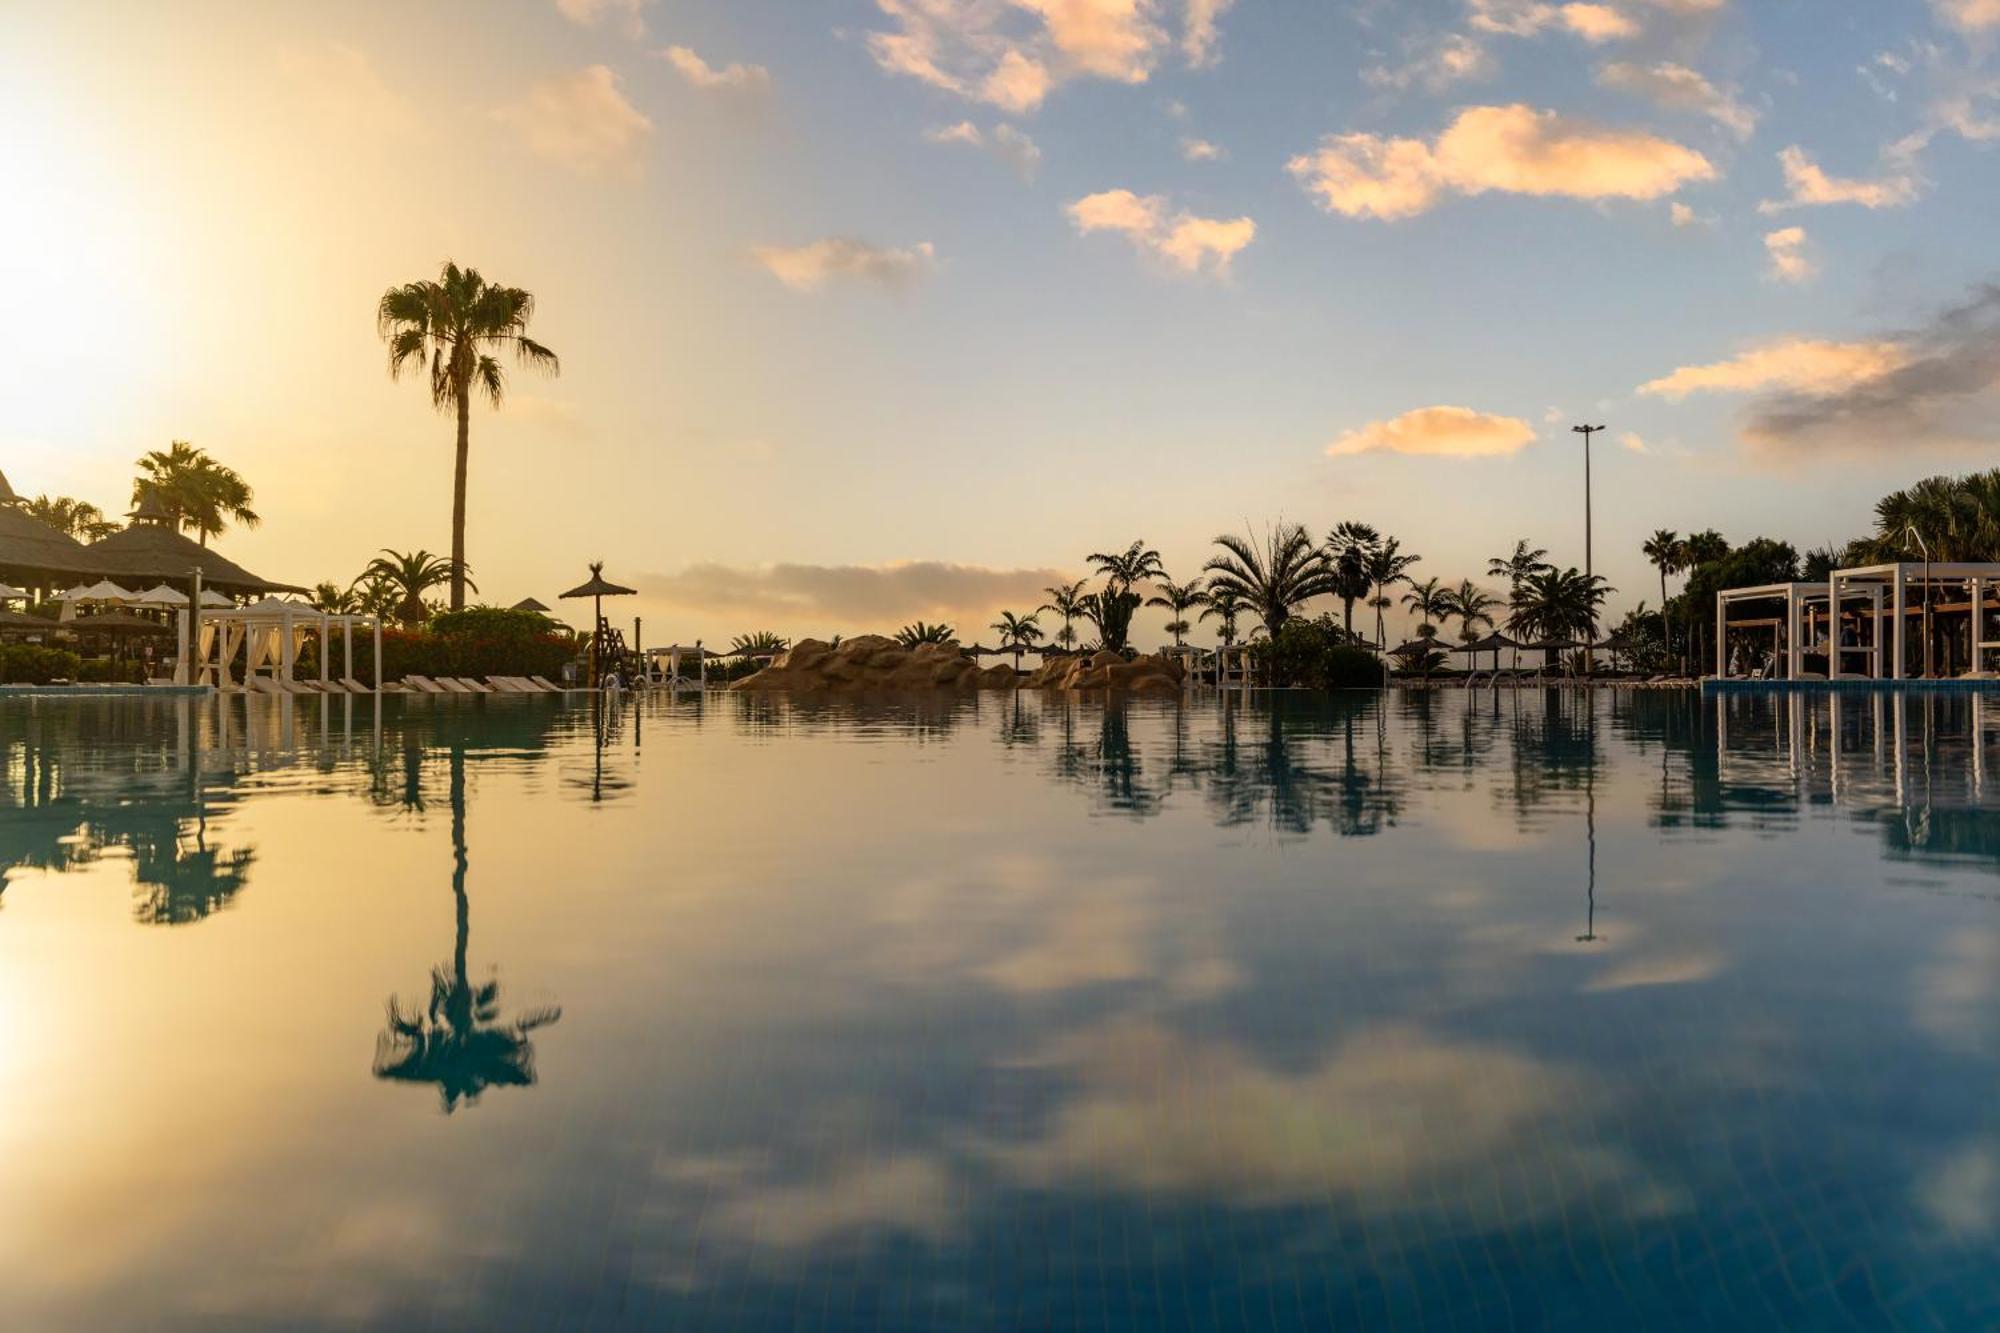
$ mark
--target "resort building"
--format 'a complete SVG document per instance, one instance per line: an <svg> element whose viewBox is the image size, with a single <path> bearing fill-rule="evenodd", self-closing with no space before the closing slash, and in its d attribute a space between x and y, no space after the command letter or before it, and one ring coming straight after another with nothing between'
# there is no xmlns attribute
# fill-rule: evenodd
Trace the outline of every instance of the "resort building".
<svg viewBox="0 0 2000 1333"><path fill-rule="evenodd" d="M1719 679L1808 680L1891 680L1990 677L1988 652L2000 650L1992 619L2000 607L2000 562L1896 562L1834 570L1824 582L1792 582L1724 590L1717 593L1713 669Z"/></svg>

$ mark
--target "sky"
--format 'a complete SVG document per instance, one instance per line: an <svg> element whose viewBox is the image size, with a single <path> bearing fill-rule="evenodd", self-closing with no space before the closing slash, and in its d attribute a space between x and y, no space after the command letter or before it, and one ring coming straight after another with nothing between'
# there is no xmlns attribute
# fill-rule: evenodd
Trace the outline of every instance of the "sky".
<svg viewBox="0 0 2000 1333"><path fill-rule="evenodd" d="M1583 566L1583 456L1573 424L1593 424L1594 567L1615 585L1614 613L1660 594L1639 546L1656 527L1778 537L1804 548L1861 534L1877 496L1925 475L1989 466L2000 438L2000 303L1990 221L2000 214L2000 0L1404 0L536 0L152 5L0 3L0 291L0 468L21 493L72 494L122 513L138 455L185 438L246 475L265 523L218 543L244 565L285 582L348 581L379 548L449 550L452 427L417 382L391 380L372 314L382 291L456 261L537 295L532 333L561 356L560 376L515 371L502 410L474 410L468 562L486 600L553 599L595 559L638 589L646 641L886 631L915 618L952 621L968 639L1104 551L1143 537L1179 580L1195 577L1217 533L1365 520L1424 557L1415 574L1457 583L1523 537ZM1165 614L1147 610L1135 638L1158 642Z"/></svg>

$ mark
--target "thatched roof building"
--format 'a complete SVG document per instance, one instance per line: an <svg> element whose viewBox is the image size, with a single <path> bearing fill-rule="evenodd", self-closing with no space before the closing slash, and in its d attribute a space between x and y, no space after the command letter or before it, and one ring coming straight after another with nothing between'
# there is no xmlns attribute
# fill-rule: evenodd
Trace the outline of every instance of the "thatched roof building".
<svg viewBox="0 0 2000 1333"><path fill-rule="evenodd" d="M170 528L139 521L82 549L94 563L93 570L135 587L160 580L183 586L193 568L201 571L204 585L225 593L247 595L287 592L305 593L307 589L271 581L253 573Z"/></svg>

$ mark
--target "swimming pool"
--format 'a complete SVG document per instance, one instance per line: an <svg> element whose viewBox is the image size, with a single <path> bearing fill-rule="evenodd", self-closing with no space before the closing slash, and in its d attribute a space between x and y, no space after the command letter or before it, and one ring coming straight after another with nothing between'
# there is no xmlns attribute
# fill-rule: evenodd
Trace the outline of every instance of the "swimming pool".
<svg viewBox="0 0 2000 1333"><path fill-rule="evenodd" d="M1521 692L1100 703L992 695L931 704L820 706L741 696L630 699L608 710L541 698L0 700L0 1200L0 1326L45 1329L280 1327L839 1329L1975 1327L2000 1323L2000 776L1982 697Z"/></svg>

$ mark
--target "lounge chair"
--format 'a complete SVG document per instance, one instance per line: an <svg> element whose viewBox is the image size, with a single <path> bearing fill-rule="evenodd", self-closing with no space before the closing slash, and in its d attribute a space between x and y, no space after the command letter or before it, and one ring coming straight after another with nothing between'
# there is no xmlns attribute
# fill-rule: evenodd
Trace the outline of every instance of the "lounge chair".
<svg viewBox="0 0 2000 1333"><path fill-rule="evenodd" d="M561 693L561 688L552 684L544 681L536 677L517 677L516 679L524 689L537 693Z"/></svg>
<svg viewBox="0 0 2000 1333"><path fill-rule="evenodd" d="M439 689L441 693L453 695L463 695L471 693L458 679L449 677L434 678L433 682Z"/></svg>
<svg viewBox="0 0 2000 1333"><path fill-rule="evenodd" d="M467 692L472 693L486 694L495 692L494 688L478 680L471 678L459 677L461 678L450 678Z"/></svg>
<svg viewBox="0 0 2000 1333"><path fill-rule="evenodd" d="M538 675L526 677L532 683L549 692L568 692L569 687L559 686Z"/></svg>
<svg viewBox="0 0 2000 1333"><path fill-rule="evenodd" d="M277 695L286 693L273 678L253 675L248 678L245 683L246 692L271 695Z"/></svg>
<svg viewBox="0 0 2000 1333"><path fill-rule="evenodd" d="M353 694L368 694L373 692L369 687L361 683L352 677L342 677L339 683L349 692Z"/></svg>
<svg viewBox="0 0 2000 1333"><path fill-rule="evenodd" d="M403 678L404 684L421 693L435 695L455 692L446 690L440 683L426 676L410 674Z"/></svg>
<svg viewBox="0 0 2000 1333"><path fill-rule="evenodd" d="M490 676L485 679L499 691L517 694L527 694L540 693L539 689L521 677L503 676Z"/></svg>

